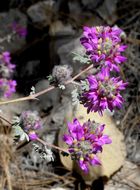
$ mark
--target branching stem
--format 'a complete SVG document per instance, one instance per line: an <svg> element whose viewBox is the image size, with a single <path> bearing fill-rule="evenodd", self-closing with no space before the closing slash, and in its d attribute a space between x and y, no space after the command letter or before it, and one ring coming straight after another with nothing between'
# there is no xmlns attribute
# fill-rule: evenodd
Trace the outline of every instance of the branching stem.
<svg viewBox="0 0 140 190"><path fill-rule="evenodd" d="M5 101L1 101L0 104L1 105L12 103L13 103L29 100L38 100L37 96L38 98L39 96L44 94L56 88L55 86L52 86L48 87L48 88L41 91L37 93L24 97L11 100ZM90 65L90 66L83 70L79 73L76 75L71 79L65 82L65 86L66 85L70 83L73 83L75 79L76 79L83 74L90 70L93 66L94 65Z"/></svg>
<svg viewBox="0 0 140 190"><path fill-rule="evenodd" d="M55 149L66 153L69 154L68 150L61 148L52 144L50 144L43 140L39 138L36 139L36 140L46 147L47 146ZM4 117L0 115L0 119L4 120L6 122L11 126L12 126L12 123Z"/></svg>

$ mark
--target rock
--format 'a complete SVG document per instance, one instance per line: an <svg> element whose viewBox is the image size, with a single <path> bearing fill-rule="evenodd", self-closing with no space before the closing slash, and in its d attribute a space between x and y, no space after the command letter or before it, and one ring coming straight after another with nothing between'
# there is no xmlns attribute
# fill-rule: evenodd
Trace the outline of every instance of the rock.
<svg viewBox="0 0 140 190"><path fill-rule="evenodd" d="M61 99L62 97L61 103L56 106L55 107L52 111L51 116L50 116L52 121L56 124L57 124L57 128L61 127L64 123L65 116L66 110L68 114L69 113L70 116L72 113L73 107L71 103L71 99L70 98L66 96L62 96Z"/></svg>
<svg viewBox="0 0 140 190"><path fill-rule="evenodd" d="M103 19L104 20L108 23L107 24L111 25L114 24L118 17L117 16L116 12L117 4L118 0L113 0L115 1L109 0L105 0L101 6L96 10L98 13Z"/></svg>
<svg viewBox="0 0 140 190"><path fill-rule="evenodd" d="M68 1L69 10L71 15L77 16L82 13L82 8L81 4L79 0L77 1L78 0L74 0L72 1Z"/></svg>
<svg viewBox="0 0 140 190"><path fill-rule="evenodd" d="M90 184L95 180L102 176L104 176L108 178L116 172L124 163L125 158L126 154L125 145L123 141L123 136L121 132L117 129L112 119L108 114L104 113L103 117L99 116L99 114L97 113L93 113L87 114L87 110L81 105L79 105L77 109L73 115L72 116L72 111L67 114L67 112L65 120L68 121L72 121L73 118L78 118L81 123L83 123L89 119L94 120L99 123L103 123L107 125L106 126L104 132L105 134L109 135L112 140L112 144L103 146L103 151L99 156L101 160L102 164L101 166L91 167L90 165L90 169L89 174L85 175L76 163L73 162L70 157L63 157L61 154L60 157L62 162L67 169L71 170L73 169L81 175L88 185L89 184ZM64 127L60 130L59 139L59 146L64 148L67 149L67 145L62 141L62 137L65 132L66 134L67 128L64 124Z"/></svg>
<svg viewBox="0 0 140 190"><path fill-rule="evenodd" d="M75 39L75 31L72 27L71 24L66 24L65 22L65 25L62 21L58 20L56 21L55 21L51 24L50 28L49 33L52 37L52 39L50 43L50 59L52 64L55 65L62 61L60 59L64 60L67 55L71 53L69 52L67 50L67 44L71 42L71 40L72 42L74 37ZM64 51L64 55L66 50L68 53L65 56L64 58L59 56L59 49L61 52L61 48L63 47L63 45L65 49L63 49ZM66 64L69 64L67 63L66 62L65 60L65 63ZM66 46L64 46L65 44Z"/></svg>
<svg viewBox="0 0 140 190"><path fill-rule="evenodd" d="M19 26L26 28L27 23L27 19L25 15L18 10L16 9L12 9L8 12L2 13L0 13L0 24L1 28L0 33L0 48L4 48L3 49L11 52L12 53L19 50L25 45L26 41L25 42L25 37L21 37L18 35L14 35L13 32L12 25L15 21Z"/></svg>
<svg viewBox="0 0 140 190"><path fill-rule="evenodd" d="M104 1L102 0L82 0L82 3L84 7L90 10L93 10L99 6L97 5L99 5Z"/></svg>
<svg viewBox="0 0 140 190"><path fill-rule="evenodd" d="M76 38L70 41L70 42L63 45L58 48L57 52L60 58L60 61L62 65L68 64L71 65L74 71L74 73L78 73L81 69L81 67L84 65L79 62L73 61L74 54L72 53L76 53L82 55L83 55L84 52L85 54L85 49L83 47L80 43L80 37L78 38Z"/></svg>
<svg viewBox="0 0 140 190"><path fill-rule="evenodd" d="M56 21L52 23L51 22L49 33L51 36L57 36L62 35L63 36L70 35L74 35L75 33L75 32L72 27L68 22L68 24L64 24L62 21L58 20Z"/></svg>
<svg viewBox="0 0 140 190"><path fill-rule="evenodd" d="M28 16L29 16L34 24L36 24L41 27L45 27L51 24L51 23L53 16L53 7L54 1L52 0L48 0L46 1L42 1L35 4L29 7L27 11Z"/></svg>
<svg viewBox="0 0 140 190"><path fill-rule="evenodd" d="M40 60L32 60L34 61L30 61L26 62L26 64L20 66L22 67L20 67L18 72L20 73L20 78L24 78L24 79L29 77L30 78L36 76L37 76L38 70L38 69L40 66Z"/></svg>
<svg viewBox="0 0 140 190"><path fill-rule="evenodd" d="M40 109L45 110L46 110L54 106L56 106L59 101L60 97L60 89L56 88L38 97L39 101L35 103L39 106ZM40 92L42 90L46 89L50 86L48 80L44 80L46 79L39 81L35 86L35 90L36 92Z"/></svg>

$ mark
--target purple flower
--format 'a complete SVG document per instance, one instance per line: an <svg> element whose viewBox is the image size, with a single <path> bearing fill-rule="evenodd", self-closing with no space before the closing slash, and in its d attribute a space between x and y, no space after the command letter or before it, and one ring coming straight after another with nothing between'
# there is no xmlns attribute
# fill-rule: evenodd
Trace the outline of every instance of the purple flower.
<svg viewBox="0 0 140 190"><path fill-rule="evenodd" d="M14 69L15 69L15 65L11 63L11 57L10 52L6 51L4 52L0 55L0 77L3 78L10 78L12 73L13 73Z"/></svg>
<svg viewBox="0 0 140 190"><path fill-rule="evenodd" d="M4 62L8 64L10 63L11 59L11 57L10 52L6 51L2 53L2 57Z"/></svg>
<svg viewBox="0 0 140 190"><path fill-rule="evenodd" d="M13 73L15 66L15 65L11 63L11 57L10 52L6 51L5 51L0 54L0 93L1 93L0 95L6 97L4 98L9 98L16 90L16 86L17 84L15 80L8 79L10 78L12 73Z"/></svg>
<svg viewBox="0 0 140 190"><path fill-rule="evenodd" d="M94 150L96 153L102 151L102 147L103 145L112 143L111 139L107 136L109 135L104 135L103 132L105 125L101 124L103 125L101 125L95 130L96 138L94 140L95 146L95 150Z"/></svg>
<svg viewBox="0 0 140 190"><path fill-rule="evenodd" d="M93 111L95 112L99 112L102 116L102 112L106 109L110 109L108 110L113 111L114 107L121 108L124 101L120 93L121 90L124 90L128 83L124 83L119 77L115 78L115 77L110 78L110 75L108 69L102 69L102 71L98 74L95 76L92 75L87 78L89 85L89 89L88 91L84 91L81 95L81 101L86 108L88 113Z"/></svg>
<svg viewBox="0 0 140 190"><path fill-rule="evenodd" d="M17 84L15 80L9 80L2 78L0 80L0 90L1 96L5 96L3 97L8 98L16 91L16 86Z"/></svg>
<svg viewBox="0 0 140 190"><path fill-rule="evenodd" d="M20 117L20 122L23 129L28 135L31 141L32 140L36 140L38 138L38 134L37 136L36 132L38 130L42 127L42 124L40 118L38 114L38 112L34 111L28 111L30 110L26 111L22 112L22 113Z"/></svg>
<svg viewBox="0 0 140 190"><path fill-rule="evenodd" d="M121 35L123 31L117 27L111 27L107 26L107 27L102 26L98 26L96 27L84 27L83 37L79 40L81 40L81 44L85 47L86 51L90 58L95 64L99 65L103 68L107 67L111 71L115 71L119 72L119 64L120 64L126 61L126 57L122 56L121 53L124 52L127 47L126 45L121 45Z"/></svg>
<svg viewBox="0 0 140 190"><path fill-rule="evenodd" d="M30 131L28 135L30 140L32 141L37 140L38 136L34 131Z"/></svg>
<svg viewBox="0 0 140 190"><path fill-rule="evenodd" d="M99 152L102 152L102 146L105 144L109 144L112 142L111 141L107 135L103 135L104 125L101 125L94 122L91 122L90 120L82 125L81 125L77 119L75 119L74 118L73 123L68 123L68 134L64 134L63 138L64 142L68 145L69 148L68 149L71 155L72 159L77 160L80 167L84 172L88 172L88 170L89 164L94 166L95 165L100 165L101 163L99 159L96 154Z"/></svg>
<svg viewBox="0 0 140 190"><path fill-rule="evenodd" d="M24 27L20 25L16 22L13 22L12 27L12 28L19 36L20 37L26 37L27 35L27 29Z"/></svg>

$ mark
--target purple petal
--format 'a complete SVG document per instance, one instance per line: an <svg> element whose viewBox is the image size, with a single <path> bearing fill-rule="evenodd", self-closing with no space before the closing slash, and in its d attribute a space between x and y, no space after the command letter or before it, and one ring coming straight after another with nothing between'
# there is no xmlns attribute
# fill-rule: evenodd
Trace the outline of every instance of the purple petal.
<svg viewBox="0 0 140 190"><path fill-rule="evenodd" d="M73 141L73 139L70 135L66 135L66 133L63 137L63 142L64 140L66 144L71 145L72 145Z"/></svg>

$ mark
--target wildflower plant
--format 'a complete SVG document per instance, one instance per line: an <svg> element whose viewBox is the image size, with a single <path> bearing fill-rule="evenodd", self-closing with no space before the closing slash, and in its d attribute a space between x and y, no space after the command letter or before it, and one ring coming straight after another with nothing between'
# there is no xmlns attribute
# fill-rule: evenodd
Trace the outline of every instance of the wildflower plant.
<svg viewBox="0 0 140 190"><path fill-rule="evenodd" d="M72 67L65 65L59 65L54 67L52 74L47 78L50 82L50 87L41 91L36 93L34 87L29 96L9 101L7 103L14 102L35 99L39 96L50 91L57 87L64 90L66 84L73 83L75 88L72 94L72 99L77 102L81 103L87 109L87 113L92 112L98 112L102 116L107 108L111 111L117 108L120 109L124 102L121 92L125 89L128 84L121 79L120 72L120 66L127 60L123 53L127 47L127 46L122 43L122 37L124 33L120 28L107 26L99 26L95 27L84 27L83 37L80 40L82 45L85 49L85 54L76 57L75 59L89 66L73 77L72 76ZM68 122L68 131L62 136L63 141L67 144L68 150L63 149L54 145L51 145L39 138L37 132L42 126L38 113L33 111L24 111L15 122L12 123L13 128L17 129L17 134L24 137L29 140L39 142L45 146L49 146L55 148L64 153L70 154L71 158L76 161L81 169L86 173L89 171L89 165L93 166L102 165L97 153L102 153L104 145L110 144L112 142L109 136L104 133L104 128L108 127L103 124L99 124L93 121L88 120L83 123L80 123L77 118L73 118L73 122ZM7 78L5 81L1 80L0 81L5 97L9 97L14 90L15 90L16 82L6 83ZM10 61L10 57L9 53L3 53L0 58L4 62L0 63L7 66L9 75L13 72L14 68ZM93 74L88 75L85 80L80 81L74 81L77 79L83 74L87 72L92 68L97 71ZM0 77L3 77L2 73Z"/></svg>
<svg viewBox="0 0 140 190"><path fill-rule="evenodd" d="M112 111L116 108L121 108L124 102L124 100L120 92L125 89L128 83L123 81L120 76L116 76L120 71L120 65L126 61L126 57L122 54L128 46L122 44L122 34L124 33L120 28L116 27L110 27L98 26L96 27L84 27L83 37L80 39L81 43L86 51L86 55L83 55L83 59L82 64L87 58L87 64L92 63L95 70L96 68L96 75L89 75L85 80L81 82L79 93L75 89L76 95L72 93L72 97L77 101L77 98L79 98L79 102L84 105L87 109L87 113L92 112L98 112L102 117L104 110L108 109ZM97 155L98 152L102 152L103 148L103 145L111 143L111 139L106 135L103 134L103 132L105 125L101 125L94 122L88 121L82 124L75 118L72 123L68 123L68 134L64 134L63 138L64 142L68 145L68 149L71 155L72 159L76 160L81 168L84 172L88 172L89 165L100 165L101 163ZM76 60L82 60L81 54L79 59L76 54ZM116 72L115 76L116 77L112 76Z"/></svg>

